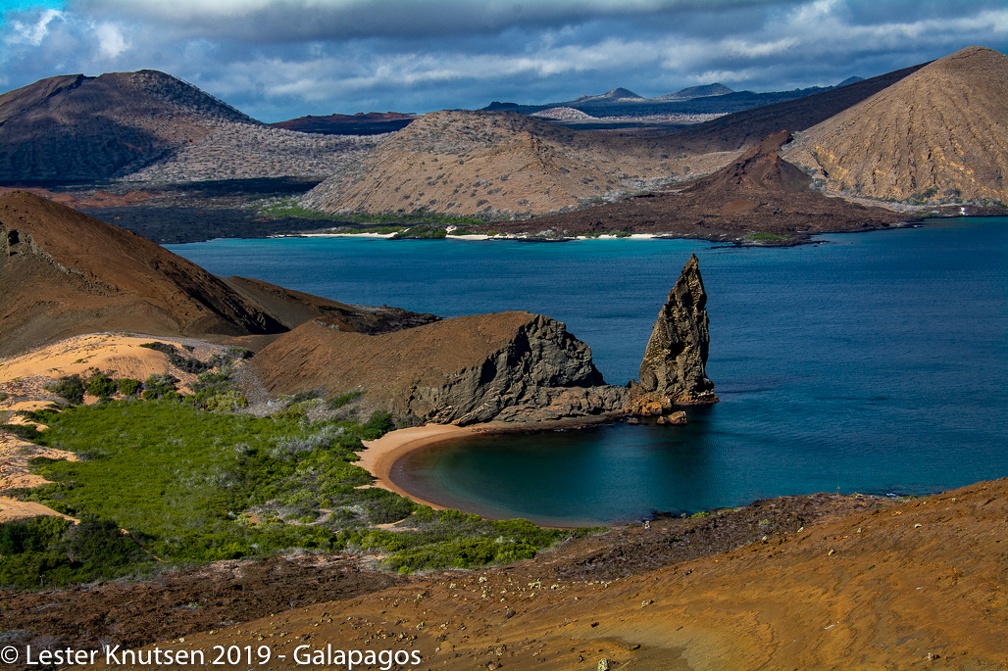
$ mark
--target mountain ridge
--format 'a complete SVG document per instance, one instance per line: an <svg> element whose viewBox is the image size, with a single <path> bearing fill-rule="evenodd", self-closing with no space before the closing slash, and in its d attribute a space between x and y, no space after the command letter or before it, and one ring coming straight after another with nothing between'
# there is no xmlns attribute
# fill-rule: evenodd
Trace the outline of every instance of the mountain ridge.
<svg viewBox="0 0 1008 671"><path fill-rule="evenodd" d="M165 335L232 337L252 335L275 336L313 318L328 318L345 330L379 332L434 320L433 315L419 315L392 308L365 308L289 291L260 281L237 278L222 279L146 239L31 193L16 191L0 198L0 307L0 357L70 336L102 331L119 330Z"/></svg>
<svg viewBox="0 0 1008 671"><path fill-rule="evenodd" d="M925 66L896 84L798 134L794 144L785 155L823 181L830 192L888 200L928 202L990 200L1008 204L1008 116L1004 101L1008 99L1008 55L983 47L969 47Z"/></svg>

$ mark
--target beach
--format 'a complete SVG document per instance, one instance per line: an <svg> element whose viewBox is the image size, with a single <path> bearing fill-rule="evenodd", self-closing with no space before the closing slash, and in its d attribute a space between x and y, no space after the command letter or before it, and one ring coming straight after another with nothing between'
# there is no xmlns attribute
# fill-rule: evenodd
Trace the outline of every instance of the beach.
<svg viewBox="0 0 1008 671"><path fill-rule="evenodd" d="M439 509L444 507L422 499L398 486L391 478L391 472L395 462L410 452L449 440L465 437L486 430L485 427L475 426L463 427L452 425L428 424L423 426L400 429L392 431L373 441L362 441L365 449L359 453L360 459L358 465L368 471L375 479L375 485L411 499L417 503Z"/></svg>

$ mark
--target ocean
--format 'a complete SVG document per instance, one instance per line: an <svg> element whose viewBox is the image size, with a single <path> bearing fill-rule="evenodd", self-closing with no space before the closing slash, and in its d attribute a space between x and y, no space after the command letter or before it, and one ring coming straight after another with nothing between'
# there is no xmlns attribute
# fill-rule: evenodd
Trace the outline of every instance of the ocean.
<svg viewBox="0 0 1008 671"><path fill-rule="evenodd" d="M1008 475L1008 218L941 219L917 228L822 236L813 244L784 248L735 247L692 240L605 239L559 243L341 238L227 239L168 247L219 275L244 275L349 303L396 306L448 316L513 309L544 313L566 323L569 331L592 346L596 364L609 383L622 384L635 377L653 321L689 255L696 252L708 294L711 341L708 373L722 402L710 408L689 410L689 424L681 427L618 424L581 430L473 438L413 453L397 465L396 478L428 499L492 517L524 517L540 523L564 525L601 524L742 505L761 498L818 491L905 495L923 494Z"/></svg>

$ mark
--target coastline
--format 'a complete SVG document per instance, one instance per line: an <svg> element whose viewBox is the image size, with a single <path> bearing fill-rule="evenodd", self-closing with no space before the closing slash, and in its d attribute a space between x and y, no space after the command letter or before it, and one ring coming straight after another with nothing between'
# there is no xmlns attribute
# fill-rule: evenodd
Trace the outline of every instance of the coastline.
<svg viewBox="0 0 1008 671"><path fill-rule="evenodd" d="M388 490L405 497L419 504L429 506L437 510L444 509L444 506L426 500L402 488L391 479L391 471L396 462L410 452L449 440L473 435L488 430L488 425L474 425L463 427L454 425L428 424L427 425L394 430L375 440L362 442L365 449L357 453L361 459L356 464L369 472L375 479L374 486Z"/></svg>
<svg viewBox="0 0 1008 671"><path fill-rule="evenodd" d="M360 459L355 463L369 472L375 479L372 485L394 492L415 502L439 510L449 507L431 501L401 486L391 478L395 464L408 454L440 443L476 435L519 433L559 430L574 430L624 419L622 412L600 415L561 419L544 422L524 423L512 423L490 422L460 426L448 424L432 424L393 430L374 440L362 442L364 449L356 452Z"/></svg>

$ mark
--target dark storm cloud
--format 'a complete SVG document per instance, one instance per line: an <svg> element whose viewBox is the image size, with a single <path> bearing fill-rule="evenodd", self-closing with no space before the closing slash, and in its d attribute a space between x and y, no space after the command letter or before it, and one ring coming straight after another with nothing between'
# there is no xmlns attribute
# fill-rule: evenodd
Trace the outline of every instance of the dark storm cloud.
<svg viewBox="0 0 1008 671"><path fill-rule="evenodd" d="M185 78L256 117L271 121L300 115L377 110L424 111L453 107L480 108L495 99L537 103L562 100L624 86L644 95L659 95L692 85L719 81L735 89L774 90L836 83L852 75L871 76L936 58L976 43L1004 51L1008 48L1008 11L1003 2L808 0L693 2L669 0L517 2L341 0L69 0L61 9L43 8L12 14L0 29L0 84L4 90L62 72L97 73L151 67Z"/></svg>
<svg viewBox="0 0 1008 671"><path fill-rule="evenodd" d="M262 43L311 40L342 40L379 37L406 39L441 39L478 34L494 34L514 28L553 29L599 21L621 20L632 17L643 21L698 11L719 11L745 7L798 4L801 0L776 0L772 4L762 0L626 0L619 2L607 0L495 0L476 2L469 0L216 0L212 3L199 0L72 0L69 5L94 15L147 21L153 19L191 34L210 38L233 39Z"/></svg>

